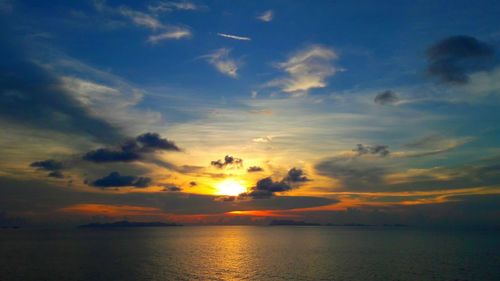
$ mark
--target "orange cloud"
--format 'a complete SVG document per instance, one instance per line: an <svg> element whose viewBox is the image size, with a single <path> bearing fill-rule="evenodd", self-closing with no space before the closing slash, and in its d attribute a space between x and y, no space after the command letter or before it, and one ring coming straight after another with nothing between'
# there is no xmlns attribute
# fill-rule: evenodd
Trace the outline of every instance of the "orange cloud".
<svg viewBox="0 0 500 281"><path fill-rule="evenodd" d="M116 205L94 204L75 204L77 205L72 205L59 209L60 212L67 213L79 214L84 215L103 215L112 217L121 216L139 216L160 215L165 214L158 208L128 205Z"/></svg>
<svg viewBox="0 0 500 281"><path fill-rule="evenodd" d="M233 211L225 213L225 214L233 216L246 216L265 217L297 217L297 215L285 214L281 213L283 212L279 212L268 210L248 210L244 211Z"/></svg>

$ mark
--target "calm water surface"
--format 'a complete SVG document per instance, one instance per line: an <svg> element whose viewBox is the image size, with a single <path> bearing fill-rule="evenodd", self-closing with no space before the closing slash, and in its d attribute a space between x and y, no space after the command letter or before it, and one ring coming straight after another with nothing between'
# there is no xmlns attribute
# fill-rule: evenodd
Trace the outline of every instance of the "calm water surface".
<svg viewBox="0 0 500 281"><path fill-rule="evenodd" d="M500 281L500 231L436 231L401 228L283 227L215 226L211 227L192 227L125 229L0 230L0 281L59 280L63 281L80 280L84 281L103 280L342 280L419 280L461 280Z"/></svg>

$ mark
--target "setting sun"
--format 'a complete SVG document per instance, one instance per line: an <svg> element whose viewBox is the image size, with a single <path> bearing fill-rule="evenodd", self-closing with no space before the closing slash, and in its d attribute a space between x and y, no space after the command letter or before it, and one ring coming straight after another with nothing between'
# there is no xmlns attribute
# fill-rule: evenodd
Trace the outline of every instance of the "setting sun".
<svg viewBox="0 0 500 281"><path fill-rule="evenodd" d="M216 189L217 187L217 194L221 195L225 195L236 196L247 191L245 186L244 186L239 182L235 180L229 179L227 179L217 184Z"/></svg>

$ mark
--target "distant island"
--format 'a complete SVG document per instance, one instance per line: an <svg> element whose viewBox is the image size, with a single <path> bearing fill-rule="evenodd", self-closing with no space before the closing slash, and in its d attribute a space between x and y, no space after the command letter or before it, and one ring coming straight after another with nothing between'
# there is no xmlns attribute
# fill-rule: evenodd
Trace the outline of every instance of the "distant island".
<svg viewBox="0 0 500 281"><path fill-rule="evenodd" d="M336 224L329 223L324 226L334 226L353 227L406 227L409 225L401 224L368 224L354 223Z"/></svg>
<svg viewBox="0 0 500 281"><path fill-rule="evenodd" d="M379 224L381 225L373 224L350 223L340 224L336 224L330 223L322 225L323 224L317 223L312 223L303 221L285 220L273 220L268 224L271 226L327 226L348 227L405 227L408 225L400 224Z"/></svg>
<svg viewBox="0 0 500 281"><path fill-rule="evenodd" d="M78 226L84 228L113 228L126 227L130 228L145 227L168 227L183 226L180 224L173 223L151 222L138 222L120 221L116 221L118 222L106 223L91 223L83 225Z"/></svg>
<svg viewBox="0 0 500 281"><path fill-rule="evenodd" d="M376 225L367 224L353 223L338 224L334 224L330 223L325 225L328 226L350 226L348 227L354 226L361 227L374 226L378 226Z"/></svg>
<svg viewBox="0 0 500 281"><path fill-rule="evenodd" d="M303 221L284 220L272 220L269 225L272 226L319 226L322 224L316 223L310 223Z"/></svg>

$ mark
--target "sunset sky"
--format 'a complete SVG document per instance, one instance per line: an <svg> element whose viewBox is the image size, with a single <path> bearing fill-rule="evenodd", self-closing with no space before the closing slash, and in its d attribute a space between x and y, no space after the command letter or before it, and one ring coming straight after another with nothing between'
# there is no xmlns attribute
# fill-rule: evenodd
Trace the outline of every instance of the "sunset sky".
<svg viewBox="0 0 500 281"><path fill-rule="evenodd" d="M261 224L275 218L338 224L344 223L478 226L500 224L500 7L497 1L400 1L385 5L374 1L117 1L0 1L0 224L17 220L32 224L66 224L109 220L170 221L188 224Z"/></svg>

